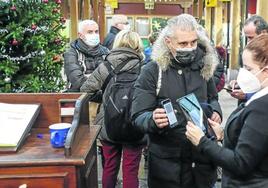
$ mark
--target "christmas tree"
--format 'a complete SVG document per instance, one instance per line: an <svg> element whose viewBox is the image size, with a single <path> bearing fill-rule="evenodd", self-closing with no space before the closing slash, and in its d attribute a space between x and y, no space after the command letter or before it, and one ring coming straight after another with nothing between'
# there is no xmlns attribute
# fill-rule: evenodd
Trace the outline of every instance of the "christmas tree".
<svg viewBox="0 0 268 188"><path fill-rule="evenodd" d="M60 31L64 28L65 18L61 16L60 9L61 0L0 0L0 92L56 92L62 90L65 84L62 78L61 72L63 64L62 54L65 48L66 43L66 39L60 35Z"/></svg>

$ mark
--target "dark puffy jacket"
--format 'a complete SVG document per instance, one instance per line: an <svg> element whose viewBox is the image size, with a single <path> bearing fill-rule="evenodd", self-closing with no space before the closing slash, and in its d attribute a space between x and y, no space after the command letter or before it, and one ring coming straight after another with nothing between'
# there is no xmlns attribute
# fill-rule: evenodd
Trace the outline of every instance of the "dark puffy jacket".
<svg viewBox="0 0 268 188"><path fill-rule="evenodd" d="M72 92L76 92L80 91L80 88L90 74L97 68L99 64L101 64L104 60L109 51L105 46L99 45L93 48L91 48L84 43L81 39L77 39L70 44L70 48L64 53L64 70L67 77L67 81L69 82L68 91Z"/></svg>
<svg viewBox="0 0 268 188"><path fill-rule="evenodd" d="M120 31L119 29L113 26L112 25L108 34L104 40L103 45L104 46L111 50L113 46L114 40L116 36Z"/></svg>
<svg viewBox="0 0 268 188"><path fill-rule="evenodd" d="M150 143L149 147L149 151L159 158L164 159L169 162L176 158L180 160L175 164L180 166L180 171L176 176L181 178L175 187L179 187L181 183L186 185L181 187L205 188L212 187L215 181L216 175L216 168L205 155L199 154L185 136L186 126L186 120L175 100L189 93L194 93L200 102L209 103L213 109L215 111L221 114L221 109L218 100L217 93L211 72L209 78L205 81L204 76L208 70L210 73L212 65L203 61L204 51L200 48L198 48L198 52L194 62L189 66L182 66L173 59L166 69L162 71L162 82L159 94L156 91L157 87L158 73L159 68L162 65L153 62L145 65L135 85L135 91L132 106L132 115L135 125L139 127L144 132L149 134ZM161 106L161 101L166 98L170 99L175 110L177 110L176 116L179 123L177 127L172 129L168 127L163 129L159 129L154 122L152 115L153 110ZM160 171L158 172L153 171L154 176L158 176L164 179L169 174L177 173L179 172L170 167L164 173ZM190 169L185 170L183 166L188 166ZM191 163L195 163L195 167L193 169ZM189 174L184 178L182 178L184 174ZM157 187L165 186L164 184ZM170 188L174 186L166 186ZM152 182L154 181L152 177Z"/></svg>

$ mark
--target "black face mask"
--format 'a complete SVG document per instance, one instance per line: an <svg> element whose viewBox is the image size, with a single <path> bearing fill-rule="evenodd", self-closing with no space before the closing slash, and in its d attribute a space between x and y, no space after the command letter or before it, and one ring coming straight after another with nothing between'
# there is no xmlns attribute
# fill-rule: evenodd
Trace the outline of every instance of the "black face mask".
<svg viewBox="0 0 268 188"><path fill-rule="evenodd" d="M176 54L175 59L178 63L180 63L184 65L191 64L194 60L196 56L197 52L196 48L191 48L193 49L187 48L189 49L176 50Z"/></svg>

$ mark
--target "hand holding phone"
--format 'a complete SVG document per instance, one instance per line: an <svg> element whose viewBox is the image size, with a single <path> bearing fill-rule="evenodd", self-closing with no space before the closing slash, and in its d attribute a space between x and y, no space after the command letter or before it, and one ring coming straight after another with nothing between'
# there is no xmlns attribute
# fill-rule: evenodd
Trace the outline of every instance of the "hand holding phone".
<svg viewBox="0 0 268 188"><path fill-rule="evenodd" d="M161 104L165 110L166 113L168 118L169 124L170 127L173 128L177 126L178 124L178 123L173 107L171 102L170 99L166 99L162 101Z"/></svg>
<svg viewBox="0 0 268 188"><path fill-rule="evenodd" d="M230 88L226 87L222 88L224 89L228 92L231 92L234 91Z"/></svg>

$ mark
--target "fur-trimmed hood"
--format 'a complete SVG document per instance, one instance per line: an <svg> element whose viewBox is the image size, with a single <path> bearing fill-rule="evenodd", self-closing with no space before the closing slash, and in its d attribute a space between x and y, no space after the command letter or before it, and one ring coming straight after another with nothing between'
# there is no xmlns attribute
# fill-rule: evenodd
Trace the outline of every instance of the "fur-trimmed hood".
<svg viewBox="0 0 268 188"><path fill-rule="evenodd" d="M207 37L199 36L198 44L198 48L199 48L204 51L203 52L203 56L201 60L200 59L197 61L202 61L203 67L202 65L201 71L201 75L205 80L209 80L212 77L217 65L219 61L217 53L215 49L212 45L210 41ZM172 56L170 52L163 40L158 40L153 47L152 56L152 60L156 62L163 71L167 70L170 65L171 65L172 61L171 62Z"/></svg>

